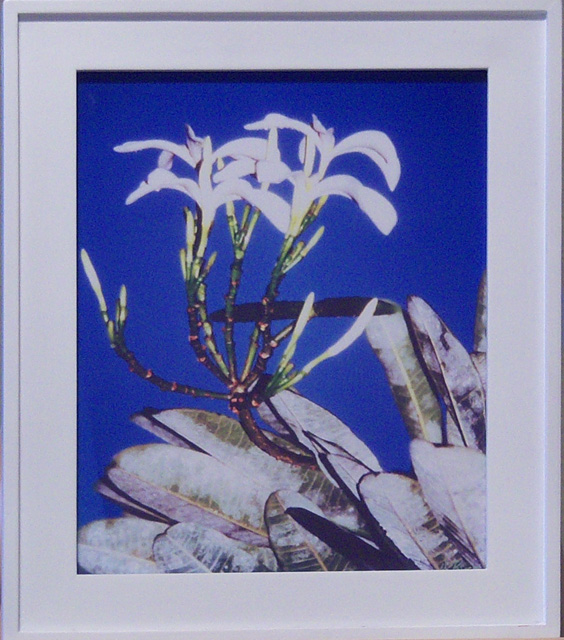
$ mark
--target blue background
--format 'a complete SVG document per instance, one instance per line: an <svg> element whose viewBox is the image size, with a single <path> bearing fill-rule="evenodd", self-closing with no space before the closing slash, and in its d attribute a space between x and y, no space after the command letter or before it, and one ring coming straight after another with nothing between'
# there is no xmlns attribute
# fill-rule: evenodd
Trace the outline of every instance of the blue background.
<svg viewBox="0 0 564 640"><path fill-rule="evenodd" d="M431 304L466 347L471 350L477 287L486 263L486 192L487 84L485 72L346 72L208 73L80 73L78 79L78 250L86 247L99 274L111 313L122 282L128 287L130 313L126 334L128 345L142 363L166 379L225 391L197 362L189 346L183 282L178 255L184 241L183 206L191 203L180 193L164 190L126 207L125 199L156 165L158 151L118 154L112 148L125 141L158 138L184 143L184 123L190 124L198 136L211 135L214 148L246 133L243 126L276 111L309 123L314 112L326 127L334 127L337 141L359 130L378 129L394 141L403 169L397 189L390 193L378 168L366 157L356 153L336 159L327 173L350 173L367 185L378 189L395 205L400 221L389 236L383 236L351 200L331 196L309 235L322 223L327 229L319 245L283 281L280 299L302 300L313 290L317 298L354 295L387 298L404 305L408 295L419 295ZM130 422L129 415L144 408L201 407L227 413L227 402L198 400L160 391L127 371L127 365L111 351L94 296L79 265L78 286L78 525L121 512L92 489L115 454L126 447L155 440L152 436ZM386 470L408 470L407 435L380 366L363 335L349 350L317 367L298 387L302 393L338 415L376 452ZM239 302L261 300L282 236L263 218L257 225L245 267ZM210 310L222 308L232 256L225 215L219 210L210 245L220 252L209 281ZM337 339L352 321L345 319L314 319L300 340L295 362L303 365ZM295 163L299 135L282 131L284 159ZM242 362L250 325L237 325L237 344ZM190 176L190 168L177 159L173 171Z"/></svg>

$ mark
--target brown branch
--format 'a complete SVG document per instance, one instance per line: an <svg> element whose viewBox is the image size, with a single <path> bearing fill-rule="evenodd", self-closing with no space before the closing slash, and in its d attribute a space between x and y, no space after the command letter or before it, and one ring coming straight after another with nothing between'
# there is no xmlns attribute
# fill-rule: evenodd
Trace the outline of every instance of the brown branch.
<svg viewBox="0 0 564 640"><path fill-rule="evenodd" d="M249 438L253 443L266 453L279 460L292 464L306 465L311 467L315 467L313 460L309 455L295 453L285 448L270 440L262 429L257 424L252 413L251 404L246 394L234 395L231 401L230 408L238 417L241 425Z"/></svg>
<svg viewBox="0 0 564 640"><path fill-rule="evenodd" d="M124 341L114 343L113 347L117 355L127 363L131 372L153 384L163 391L173 392L194 397L202 397L220 399L229 399L229 394L216 392L197 388L184 384L173 381L169 381L157 375L149 368L144 367L138 360L134 354L126 347Z"/></svg>

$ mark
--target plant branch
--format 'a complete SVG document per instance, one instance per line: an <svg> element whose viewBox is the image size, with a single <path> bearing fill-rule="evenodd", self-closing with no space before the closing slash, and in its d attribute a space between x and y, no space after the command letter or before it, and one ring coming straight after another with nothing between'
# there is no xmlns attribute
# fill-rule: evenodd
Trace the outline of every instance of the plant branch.
<svg viewBox="0 0 564 640"><path fill-rule="evenodd" d="M229 394L210 391L167 380L157 375L150 369L146 368L141 364L133 353L126 346L122 336L111 345L117 355L127 363L131 372L153 384L163 391L173 392L194 397L200 397L220 399L229 399Z"/></svg>
<svg viewBox="0 0 564 640"><path fill-rule="evenodd" d="M314 468L315 464L310 456L293 452L285 448L270 440L262 429L257 424L252 413L251 404L247 395L243 394L238 396L233 397L231 403L231 409L238 417L242 427L249 438L253 443L266 453L281 461L292 464L307 465Z"/></svg>
<svg viewBox="0 0 564 640"><path fill-rule="evenodd" d="M245 205L241 226L239 230L233 211L230 226L234 252L234 258L230 270L230 280L228 292L225 297L225 342L228 360L230 378L233 383L237 383L237 365L234 334L233 310L240 285L243 271L243 263L247 248L253 231L261 211L255 207L251 210L250 205Z"/></svg>
<svg viewBox="0 0 564 640"><path fill-rule="evenodd" d="M262 313L256 323L250 338L248 354L242 374L242 380L246 380L250 373L259 348L259 339L262 334L266 345L270 337L270 328L272 305L279 293L278 289L285 275L283 269L286 260L292 249L295 237L291 235L286 236L275 265L273 269L266 293L261 302Z"/></svg>

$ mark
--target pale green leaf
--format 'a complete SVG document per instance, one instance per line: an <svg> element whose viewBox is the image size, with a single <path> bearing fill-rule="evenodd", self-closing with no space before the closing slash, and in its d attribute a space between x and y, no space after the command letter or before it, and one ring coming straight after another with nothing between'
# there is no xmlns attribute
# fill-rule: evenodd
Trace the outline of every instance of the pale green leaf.
<svg viewBox="0 0 564 640"><path fill-rule="evenodd" d="M173 522L194 522L214 528L229 536L251 544L267 545L263 513L264 503L268 495L265 489L237 471L223 464L207 454L168 445L153 444L129 448L117 455L107 471L107 476L117 489L148 510Z"/></svg>
<svg viewBox="0 0 564 640"><path fill-rule="evenodd" d="M166 517L158 515L129 498L114 487L107 477L103 477L100 481L96 483L96 491L105 497L111 500L120 506L124 511L126 515L132 515L137 516L143 519L153 520L162 522L168 525L170 523Z"/></svg>
<svg viewBox="0 0 564 640"><path fill-rule="evenodd" d="M215 530L190 522L174 524L155 539L153 546L153 555L160 570L167 573L231 573L277 571L277 561L270 548L250 546L230 538Z"/></svg>
<svg viewBox="0 0 564 640"><path fill-rule="evenodd" d="M419 481L425 500L449 537L455 542L460 551L472 566L479 568L486 566L486 507L487 503L486 484L486 456L479 451L465 447L437 447L422 440L414 440L411 444L411 456L415 472Z"/></svg>
<svg viewBox="0 0 564 640"><path fill-rule="evenodd" d="M442 441L441 425L442 419L441 408L416 355L402 309L395 304L392 311L373 316L366 330L369 343L383 366L396 402L411 438L419 438L438 443Z"/></svg>
<svg viewBox="0 0 564 640"><path fill-rule="evenodd" d="M343 449L333 443L314 436L313 434L308 434L318 453L318 457L324 469L334 478L338 480L339 485L347 489L349 493L358 498L358 484L362 477L368 473L372 473L372 470L367 467Z"/></svg>
<svg viewBox="0 0 564 640"><path fill-rule="evenodd" d="M448 538L424 499L419 482L395 473L367 474L360 483L359 491L369 511L402 553L408 558L414 561L420 569L463 569L471 567Z"/></svg>
<svg viewBox="0 0 564 640"><path fill-rule="evenodd" d="M342 491L329 480L321 470L307 465L290 464L276 459L264 452L251 442L238 421L224 415L206 411L187 409L172 409L159 412L145 411L133 416L133 422L163 438L186 447L195 447L206 452L262 487L266 493L265 499L271 493L278 490L292 490L302 494L322 509L326 516L353 530L361 529L363 524L356 508ZM279 445L282 439L271 436Z"/></svg>
<svg viewBox="0 0 564 640"><path fill-rule="evenodd" d="M165 524L140 519L132 517L114 519L98 520L90 523L80 528L78 534L78 564L85 571L92 574L113 574L156 573L160 571L155 562L152 553L153 540L167 528Z"/></svg>
<svg viewBox="0 0 564 640"><path fill-rule="evenodd" d="M372 471L381 471L381 466L376 457L368 447L355 435L351 429L330 412L304 397L292 391L287 390L279 393L271 398L259 407L259 413L265 422L276 429L282 421L283 427L294 433L299 442L314 453L318 462L322 467L323 463L319 456L321 452L315 440L320 439L334 444ZM268 403L274 408L275 413L269 408Z"/></svg>
<svg viewBox="0 0 564 640"><path fill-rule="evenodd" d="M464 445L486 451L486 438L485 395L481 379L467 351L432 308L423 299L413 296L408 299L408 312L418 346L430 376L441 395L459 430Z"/></svg>

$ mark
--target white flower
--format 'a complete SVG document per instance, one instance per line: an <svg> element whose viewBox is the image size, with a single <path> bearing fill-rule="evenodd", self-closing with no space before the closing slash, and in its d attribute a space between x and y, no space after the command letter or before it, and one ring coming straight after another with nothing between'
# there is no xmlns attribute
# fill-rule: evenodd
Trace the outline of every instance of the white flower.
<svg viewBox="0 0 564 640"><path fill-rule="evenodd" d="M311 372L320 363L341 353L350 347L362 334L366 329L376 310L378 303L378 298L371 299L349 329L332 345L318 356L305 365L302 369L282 382L277 382L276 379L287 367L296 350L297 342L304 330L307 323L313 314L314 294L310 293L306 299L299 315L293 332L289 342L282 356L273 380L274 394L296 384Z"/></svg>
<svg viewBox="0 0 564 640"><path fill-rule="evenodd" d="M244 138L229 142L213 153L210 138L198 138L190 127L187 127L187 141L185 146L162 140L154 140L127 142L114 148L117 152L129 152L150 149L162 150L158 160L158 165L138 187L126 198L126 204L131 204L147 194L165 189L172 189L182 192L196 202L202 212L202 226L205 237L213 223L218 208L222 205L235 200L243 199L259 209L274 226L283 233L287 231L289 223L289 207L283 199L270 192L253 188L249 183L237 176L229 176L217 186L212 185L212 172L215 162L226 156L251 158L257 157L266 161L268 142L259 138ZM197 172L197 181L190 178L180 177L171 171L174 157L180 158Z"/></svg>
<svg viewBox="0 0 564 640"><path fill-rule="evenodd" d="M299 156L304 170L286 174L287 178L293 183L294 189L291 210L290 234L297 234L305 215L313 202L322 196L339 195L354 200L384 234L390 233L397 221L396 211L389 201L378 192L364 185L350 175L339 175L326 178L325 175L330 163L334 158L347 153L361 153L369 157L381 170L391 191L396 188L400 175L400 165L394 145L386 134L378 131L362 131L351 135L336 144L332 129L326 129L314 114L311 126L299 121L280 114L273 113L266 116L262 121L249 124L244 127L249 130L269 130L269 139L273 130L284 129L293 129L304 135L299 148ZM250 164L246 158L231 164L230 175L244 176ZM278 166L273 174L281 178L285 172ZM314 174L315 162L318 155L317 170ZM274 161L279 164L279 156ZM232 167L241 161L240 166Z"/></svg>
<svg viewBox="0 0 564 640"><path fill-rule="evenodd" d="M107 315L107 306L99 278L90 258L85 249L81 249L80 256L84 269L90 285L94 292L98 301L101 313Z"/></svg>
<svg viewBox="0 0 564 640"><path fill-rule="evenodd" d="M307 374L316 366L327 359L335 356L346 350L350 346L362 335L375 312L378 304L378 299L374 298L368 303L353 324L342 337L320 355L311 361L302 368L302 372Z"/></svg>
<svg viewBox="0 0 564 640"><path fill-rule="evenodd" d="M278 367L278 371L282 371L287 366L294 354L296 350L297 343L312 315L314 301L315 297L312 291L305 300L297 320L290 339L281 357Z"/></svg>
<svg viewBox="0 0 564 640"><path fill-rule="evenodd" d="M278 130L274 128L269 130L268 141L257 138L238 139L238 144L228 143L216 151L222 158L230 156L236 160L230 163L214 175L214 181L219 182L233 178L239 178L250 175L254 175L265 190L271 183L277 184L289 178L291 171L289 167L281 161L281 157L278 145ZM255 145L253 149L250 144L241 144L245 141L262 142L263 146Z"/></svg>
<svg viewBox="0 0 564 640"><path fill-rule="evenodd" d="M185 145L182 145L164 140L154 139L139 141L130 141L114 147L114 151L121 153L126 153L149 149L155 149L163 151L159 157L158 166L169 168L172 164L172 158L175 156L181 159L194 169L202 158L203 139L196 136L192 128L186 124L187 139Z"/></svg>

